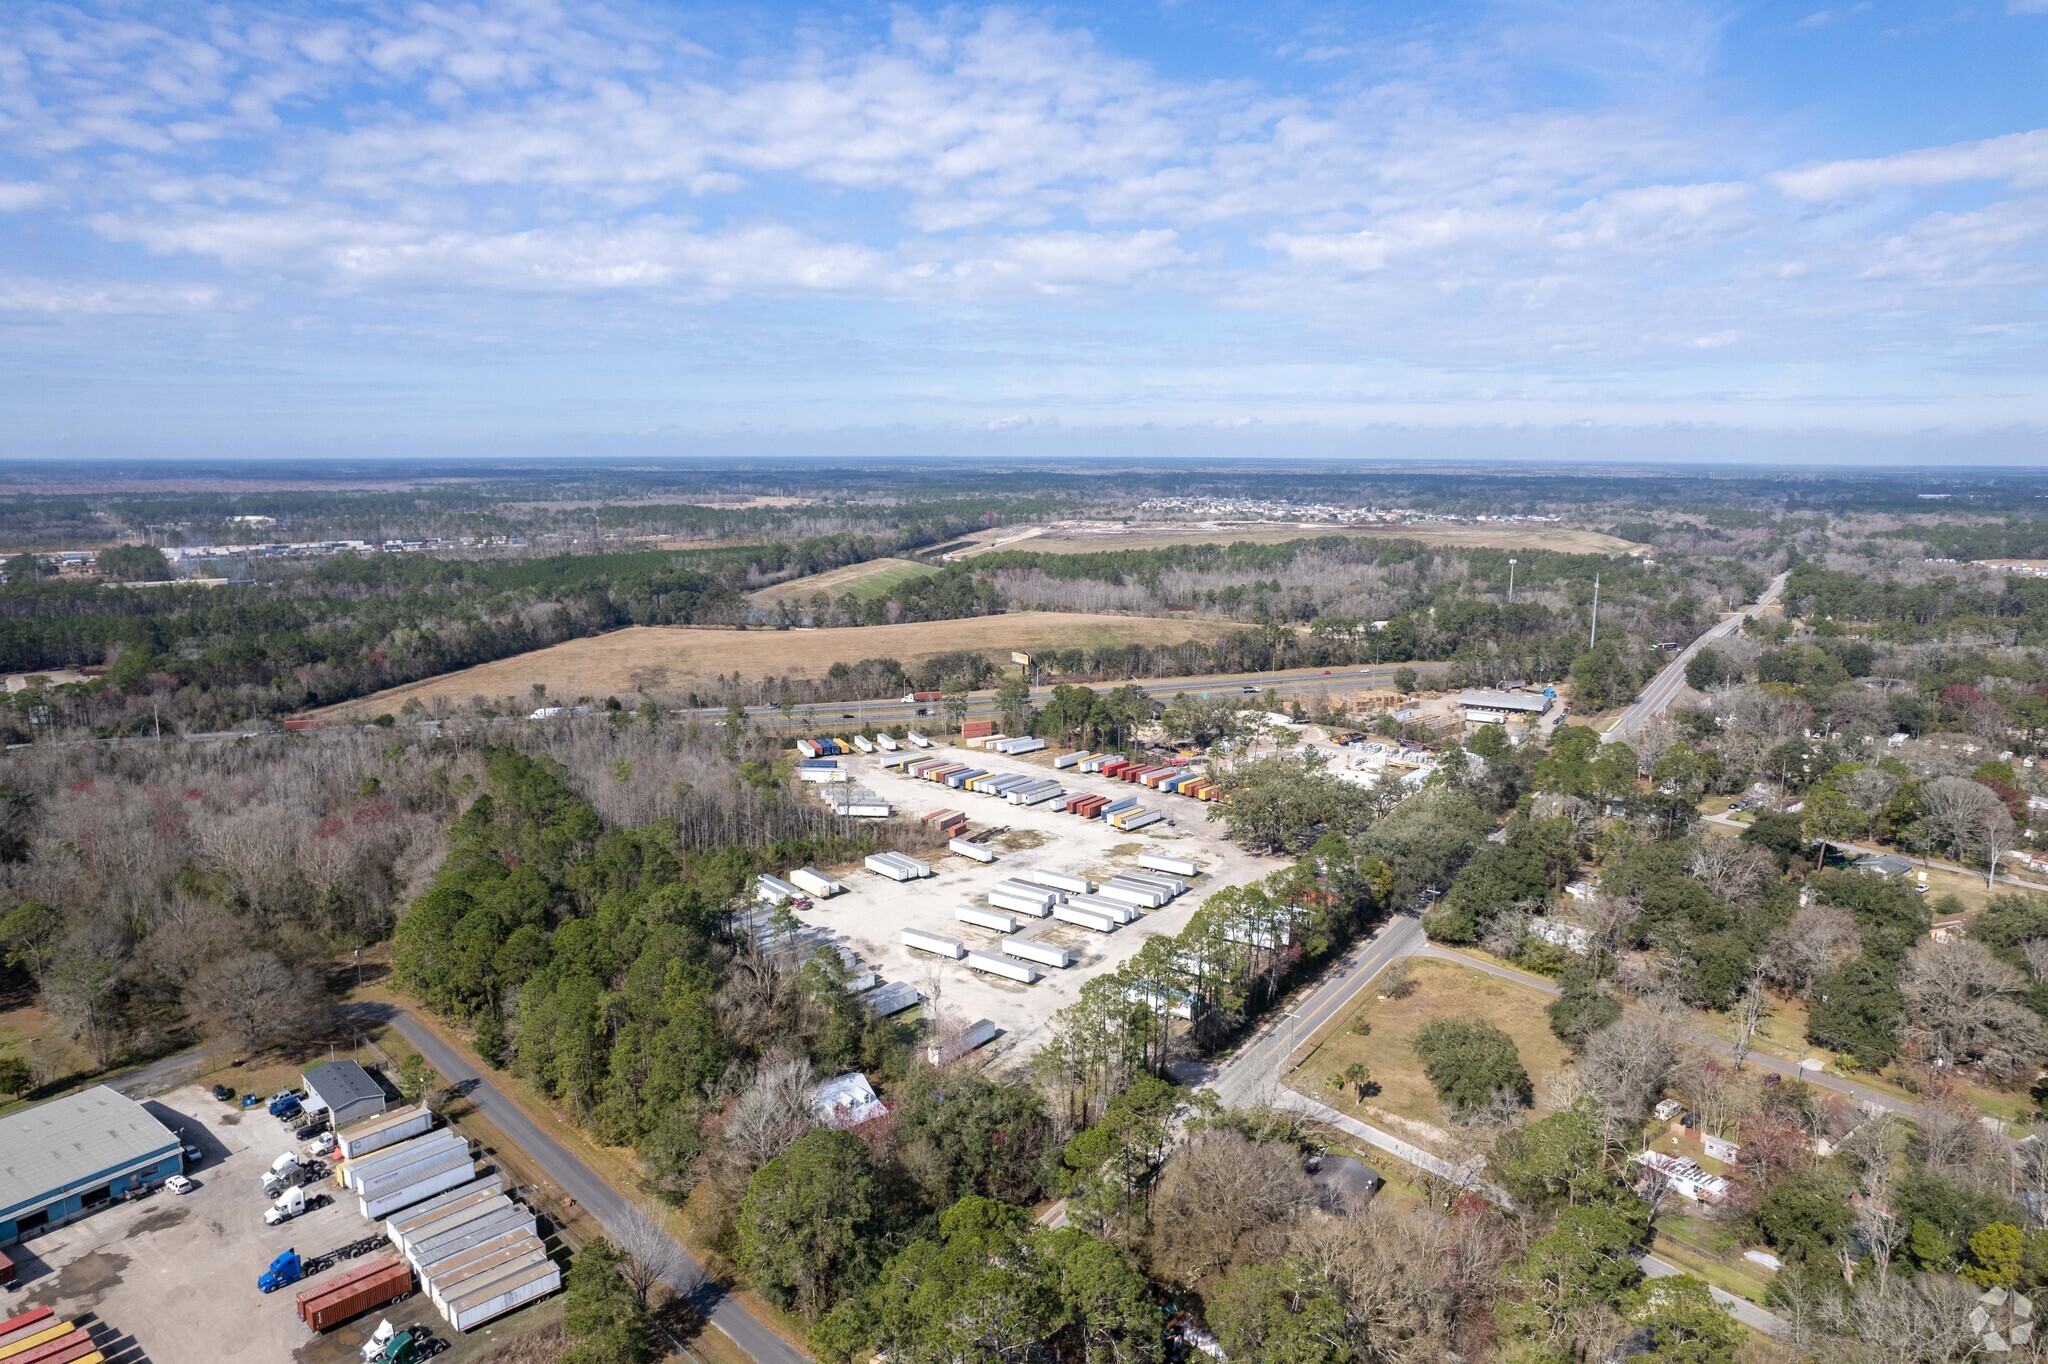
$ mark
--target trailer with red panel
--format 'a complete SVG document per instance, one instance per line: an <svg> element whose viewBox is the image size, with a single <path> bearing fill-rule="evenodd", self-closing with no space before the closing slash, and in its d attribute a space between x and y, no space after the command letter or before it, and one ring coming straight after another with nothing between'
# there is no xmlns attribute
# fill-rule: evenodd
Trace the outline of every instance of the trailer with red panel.
<svg viewBox="0 0 2048 1364"><path fill-rule="evenodd" d="M410 1267L395 1257L386 1255L365 1266L352 1270L336 1279L308 1288L297 1296L297 1310L303 1321L314 1331L323 1331L368 1311L399 1299L412 1293L412 1273Z"/></svg>

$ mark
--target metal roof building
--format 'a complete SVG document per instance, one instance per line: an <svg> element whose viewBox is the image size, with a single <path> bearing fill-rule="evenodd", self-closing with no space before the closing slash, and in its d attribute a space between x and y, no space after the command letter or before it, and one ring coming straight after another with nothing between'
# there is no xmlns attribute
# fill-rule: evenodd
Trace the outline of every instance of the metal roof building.
<svg viewBox="0 0 2048 1364"><path fill-rule="evenodd" d="M0 1117L0 1245L73 1220L144 1184L154 1184L183 1171L182 1144L175 1134L139 1104L103 1084Z"/></svg>
<svg viewBox="0 0 2048 1364"><path fill-rule="evenodd" d="M388 1099L381 1087L354 1059L323 1063L305 1070L301 1077L308 1094L308 1110L327 1112L336 1128L384 1113Z"/></svg>
<svg viewBox="0 0 2048 1364"><path fill-rule="evenodd" d="M1480 723L1496 723L1504 721L1511 714L1539 716L1550 710L1553 698L1540 693L1484 689L1468 689L1458 696L1457 703L1463 711L1465 721Z"/></svg>

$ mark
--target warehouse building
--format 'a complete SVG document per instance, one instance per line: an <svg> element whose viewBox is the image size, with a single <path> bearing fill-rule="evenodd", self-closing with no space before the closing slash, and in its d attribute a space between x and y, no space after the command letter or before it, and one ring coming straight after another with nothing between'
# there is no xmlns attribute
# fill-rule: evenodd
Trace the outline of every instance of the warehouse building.
<svg viewBox="0 0 2048 1364"><path fill-rule="evenodd" d="M337 1128L382 1114L387 1106L387 1098L381 1086L354 1060L343 1060L324 1063L304 1071L301 1078L307 1094L306 1108L313 1113L327 1113L332 1125Z"/></svg>
<svg viewBox="0 0 2048 1364"><path fill-rule="evenodd" d="M1467 723L1503 723L1515 716L1534 718L1547 713L1555 698L1543 692L1478 689L1469 689L1458 695L1457 702Z"/></svg>
<svg viewBox="0 0 2048 1364"><path fill-rule="evenodd" d="M74 1220L121 1197L138 1186L156 1184L183 1171L182 1143L175 1134L136 1102L102 1085L0 1117L0 1246Z"/></svg>

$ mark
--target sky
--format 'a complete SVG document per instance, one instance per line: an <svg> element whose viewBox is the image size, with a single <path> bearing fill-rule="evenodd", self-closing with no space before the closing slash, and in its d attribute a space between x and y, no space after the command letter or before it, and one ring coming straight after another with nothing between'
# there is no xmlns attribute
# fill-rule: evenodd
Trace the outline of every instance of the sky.
<svg viewBox="0 0 2048 1364"><path fill-rule="evenodd" d="M7 3L0 6L0 457L850 454L1321 456L2048 465L2048 0L1764 5L1538 0L1499 4L1216 2L919 7L593 3Z"/></svg>

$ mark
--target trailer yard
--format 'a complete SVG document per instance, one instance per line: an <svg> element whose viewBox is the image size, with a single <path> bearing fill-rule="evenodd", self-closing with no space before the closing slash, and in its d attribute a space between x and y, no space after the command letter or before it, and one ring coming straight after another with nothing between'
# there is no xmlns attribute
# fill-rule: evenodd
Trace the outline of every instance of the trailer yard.
<svg viewBox="0 0 2048 1364"><path fill-rule="evenodd" d="M304 1187L307 1194L326 1194L326 1201L279 1225L265 1225L262 1177L278 1153L299 1148L290 1130L259 1107L246 1110L217 1101L192 1085L147 1102L152 1112L202 1151L186 1168L194 1188L182 1197L165 1189L9 1248L22 1270L7 1305L9 1314L49 1305L55 1317L103 1320L133 1342L117 1357L147 1359L156 1364L277 1364L359 1364L359 1349L383 1318L398 1328L425 1327L452 1347L437 1357L441 1364L464 1364L560 1316L558 1303L541 1303L464 1334L453 1330L425 1291L364 1313L315 1335L300 1318L297 1303L302 1294L374 1272L378 1259L395 1254L384 1225L363 1220L357 1195L324 1178ZM268 1294L258 1291L257 1276L287 1249L309 1259L375 1237L379 1245Z"/></svg>
<svg viewBox="0 0 2048 1364"><path fill-rule="evenodd" d="M909 875L874 857L868 866L830 869L846 892L795 911L810 941L835 944L861 974L915 989L951 1020L987 1019L1004 1034L986 1053L1014 1063L1043 1045L1051 1016L1076 998L1084 979L1124 962L1155 934L1178 931L1212 891L1258 879L1285 864L1247 853L1227 841L1201 801L1163 795L1072 764L1056 767L1053 752L1008 755L941 744L929 749L840 757L855 779L909 815L963 813L968 822L953 841L970 845L923 855L930 875ZM1137 795L1162 816L1139 831L1070 810L1068 799L1010 799L1055 779L1066 795L1103 797L1092 809ZM898 771L907 751L922 760L949 759L992 777L963 787ZM1173 870L1195 864L1198 874L1176 876Z"/></svg>

